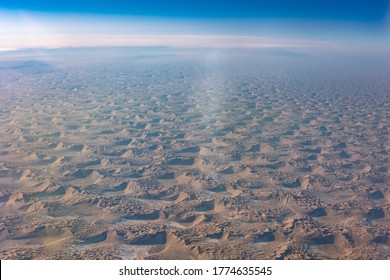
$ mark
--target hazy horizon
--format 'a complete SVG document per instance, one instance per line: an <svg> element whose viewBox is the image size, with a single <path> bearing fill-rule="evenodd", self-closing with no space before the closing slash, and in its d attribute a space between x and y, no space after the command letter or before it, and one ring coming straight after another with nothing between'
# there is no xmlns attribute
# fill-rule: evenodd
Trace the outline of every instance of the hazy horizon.
<svg viewBox="0 0 390 280"><path fill-rule="evenodd" d="M331 50L346 50L359 52L388 52L390 39L390 21L388 1L381 0L369 1L293 1L285 0L272 3L265 1L211 1L206 4L195 1L172 1L144 1L140 3L117 1L112 2L98 1L73 1L65 4L46 1L13 1L0 4L0 50L35 48L88 47L111 46L153 46L229 48L233 47L256 48L272 47L276 48L293 46L294 47L327 48Z"/></svg>

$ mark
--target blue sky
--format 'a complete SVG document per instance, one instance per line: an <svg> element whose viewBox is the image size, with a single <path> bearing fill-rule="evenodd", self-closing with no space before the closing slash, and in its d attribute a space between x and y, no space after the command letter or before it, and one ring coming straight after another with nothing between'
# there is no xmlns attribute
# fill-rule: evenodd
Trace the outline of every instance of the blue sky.
<svg viewBox="0 0 390 280"><path fill-rule="evenodd" d="M348 20L360 22L376 22L380 23L384 18L386 14L388 4L388 0L272 0L265 1L259 0L217 0L199 1L189 0L185 1L181 0L141 0L69 0L65 1L37 0L32 1L28 0L2 0L0 4L2 8L9 9L19 9L37 11L79 13L113 14L183 18L290 18L313 19Z"/></svg>
<svg viewBox="0 0 390 280"><path fill-rule="evenodd" d="M238 41L245 41L244 46L267 46L293 45L322 45L327 46L360 44L366 48L370 44L385 48L384 44L389 44L389 0L275 0L271 1L253 0L211 0L207 1L181 0L150 1L146 0L84 0L50 1L36 0L32 1L22 0L0 0L0 48L22 48L25 41L25 47L54 47L91 44L100 45L110 44L119 45L149 44L154 45L164 44L176 46L181 41L177 36L186 36L186 42L193 42L187 46L207 46L207 41L224 46L236 46ZM214 42L210 37L218 38ZM145 36L143 42L141 36Z"/></svg>

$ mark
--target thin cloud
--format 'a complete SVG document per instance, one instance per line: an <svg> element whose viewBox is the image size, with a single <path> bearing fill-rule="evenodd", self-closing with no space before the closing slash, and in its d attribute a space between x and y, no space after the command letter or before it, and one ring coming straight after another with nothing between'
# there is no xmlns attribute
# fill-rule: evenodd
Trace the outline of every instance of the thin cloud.
<svg viewBox="0 0 390 280"><path fill-rule="evenodd" d="M211 24L206 28L208 22L175 21L156 19L100 16L78 15L61 15L47 14L23 12L8 12L0 10L0 49L48 48L75 47L131 46L161 46L191 48L270 48L293 47L328 47L330 43L306 39L288 38L274 39L273 35L245 34L246 27L239 28L242 32L231 34L225 32L223 28L217 33L211 31L218 27ZM230 24L226 23L225 29L229 29Z"/></svg>
<svg viewBox="0 0 390 280"><path fill-rule="evenodd" d="M49 48L72 47L132 46L158 46L199 48L273 48L292 47L296 48L303 47L326 47L331 44L319 41L278 39L265 37L255 36L219 35L152 35L148 34L144 35L136 35L96 34L85 35L73 34L30 34L26 36L22 34L15 34L13 35L6 35L8 40L1 40L0 48L11 48L15 49L34 48Z"/></svg>

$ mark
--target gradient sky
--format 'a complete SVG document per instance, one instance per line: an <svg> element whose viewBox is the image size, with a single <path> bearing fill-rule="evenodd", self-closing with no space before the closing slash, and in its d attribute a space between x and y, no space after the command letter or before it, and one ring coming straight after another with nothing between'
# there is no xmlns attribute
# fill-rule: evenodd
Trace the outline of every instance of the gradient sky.
<svg viewBox="0 0 390 280"><path fill-rule="evenodd" d="M253 0L211 0L207 1L181 0L150 1L126 0L86 0L82 1L72 0L62 1L24 0L0 0L0 49L43 47L123 45L160 45L197 47L269 47L292 46L359 47L366 49L373 47L385 50L389 45L389 0L275 0L271 1Z"/></svg>
<svg viewBox="0 0 390 280"><path fill-rule="evenodd" d="M57 12L84 13L115 14L168 17L221 18L297 18L320 19L337 19L358 21L365 22L381 22L386 15L388 0L315 0L276 0L272 1L246 0L219 0L199 1L189 0L185 1L181 0L146 0L142 1L136 0L72 0L62 1L40 0L1 0L1 6L6 9L19 9L36 11Z"/></svg>

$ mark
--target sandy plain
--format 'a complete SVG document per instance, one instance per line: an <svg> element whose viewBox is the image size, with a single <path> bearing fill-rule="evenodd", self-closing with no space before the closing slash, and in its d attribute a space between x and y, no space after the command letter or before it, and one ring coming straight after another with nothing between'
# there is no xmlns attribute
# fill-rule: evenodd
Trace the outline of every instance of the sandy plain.
<svg viewBox="0 0 390 280"><path fill-rule="evenodd" d="M0 259L390 259L390 211L389 169L390 89L390 73L353 64L321 67L309 59L303 66L299 64L307 58L271 55L269 59L221 60L210 54L192 60L183 56L129 57L123 59L56 61L52 52L47 60L1 55L0 90Z"/></svg>

